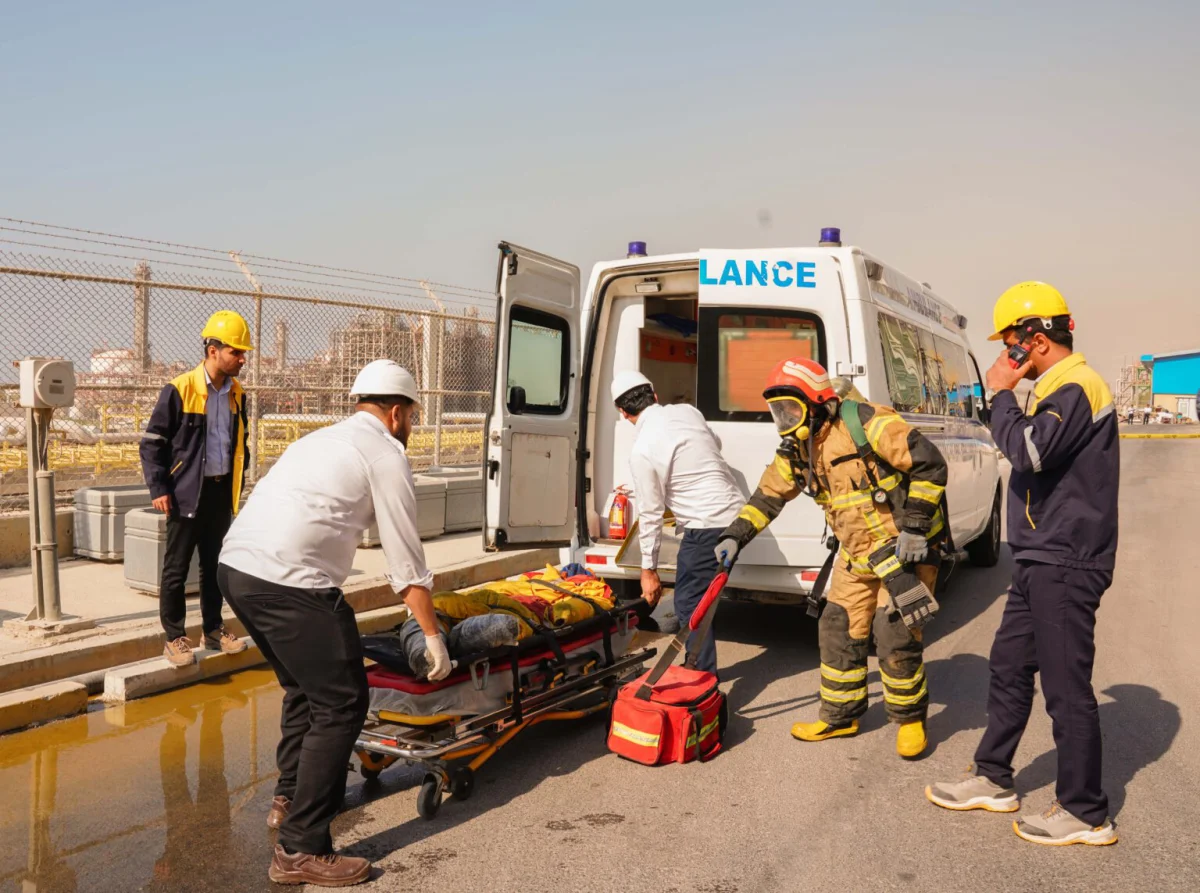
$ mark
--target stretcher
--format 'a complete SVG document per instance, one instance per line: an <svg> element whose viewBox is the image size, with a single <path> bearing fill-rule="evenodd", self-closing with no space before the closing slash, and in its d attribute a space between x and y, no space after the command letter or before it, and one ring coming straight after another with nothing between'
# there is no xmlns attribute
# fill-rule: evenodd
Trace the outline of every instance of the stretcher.
<svg viewBox="0 0 1200 893"><path fill-rule="evenodd" d="M399 673L380 662L367 669L373 703L355 746L362 776L370 781L397 761L426 770L417 798L418 815L431 820L440 808L445 793L458 800L466 800L473 792L475 772L523 730L544 722L581 719L609 708L622 684L640 675L655 649L634 649L639 599L561 629L547 629L514 645L458 659L457 669L442 682L432 683ZM367 658L388 660L365 644Z"/></svg>

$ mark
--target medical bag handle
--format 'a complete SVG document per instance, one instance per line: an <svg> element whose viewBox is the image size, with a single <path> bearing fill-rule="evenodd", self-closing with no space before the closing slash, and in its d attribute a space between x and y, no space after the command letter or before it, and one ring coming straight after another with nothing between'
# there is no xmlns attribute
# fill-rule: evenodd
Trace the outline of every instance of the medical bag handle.
<svg viewBox="0 0 1200 893"><path fill-rule="evenodd" d="M694 632L701 643L709 630L716 612L710 608L720 595L729 577L729 570L724 570L716 575L691 617L688 625L683 627L667 644L654 666L637 691L636 697L642 700L650 700L654 686L662 677L673 663L677 655L684 650L688 636Z"/></svg>

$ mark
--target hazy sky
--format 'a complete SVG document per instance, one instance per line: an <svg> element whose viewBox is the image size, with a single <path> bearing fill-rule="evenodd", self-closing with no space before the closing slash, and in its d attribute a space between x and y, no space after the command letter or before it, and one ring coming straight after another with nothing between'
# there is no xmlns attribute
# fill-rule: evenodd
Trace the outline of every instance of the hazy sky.
<svg viewBox="0 0 1200 893"><path fill-rule="evenodd" d="M508 239L589 267L597 260L621 256L629 239L648 240L651 252L814 244L824 224L932 286L967 313L977 353L986 354L992 301L1009 283L1044 278L1064 291L1076 315L1078 346L1110 378L1124 356L1200 346L1200 309L1190 276L1200 236L1200 2L1183 2L838 3L396 3L8 3L0 4L0 214L491 288L497 240Z"/></svg>

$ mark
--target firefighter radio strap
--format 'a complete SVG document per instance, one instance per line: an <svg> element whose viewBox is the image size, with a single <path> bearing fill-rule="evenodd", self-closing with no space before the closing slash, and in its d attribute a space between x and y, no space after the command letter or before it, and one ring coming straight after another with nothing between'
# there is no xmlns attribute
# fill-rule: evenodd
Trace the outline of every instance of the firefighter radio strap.
<svg viewBox="0 0 1200 893"><path fill-rule="evenodd" d="M866 434L858 410L859 403L847 400L842 403L840 415L847 427L857 451L857 457L862 460L872 491L872 498L875 503L881 505L887 503L889 497L886 490L880 485L868 459L873 459L876 463L885 464L872 447Z"/></svg>

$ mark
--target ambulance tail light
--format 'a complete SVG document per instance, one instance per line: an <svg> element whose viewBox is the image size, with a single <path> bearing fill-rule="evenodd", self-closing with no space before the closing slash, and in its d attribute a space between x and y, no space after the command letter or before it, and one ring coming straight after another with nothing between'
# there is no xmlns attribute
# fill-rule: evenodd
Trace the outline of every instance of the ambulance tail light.
<svg viewBox="0 0 1200 893"><path fill-rule="evenodd" d="M819 570L811 570L807 571L803 571L800 576L802 582L811 583L815 583L819 574Z"/></svg>
<svg viewBox="0 0 1200 893"><path fill-rule="evenodd" d="M585 554L585 564L590 565L609 565L609 556L602 554Z"/></svg>

